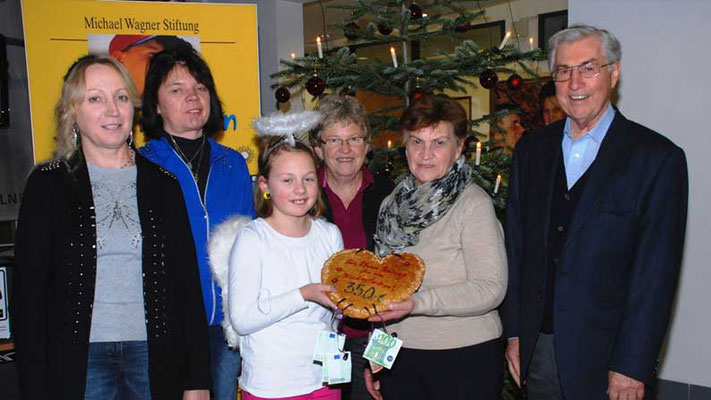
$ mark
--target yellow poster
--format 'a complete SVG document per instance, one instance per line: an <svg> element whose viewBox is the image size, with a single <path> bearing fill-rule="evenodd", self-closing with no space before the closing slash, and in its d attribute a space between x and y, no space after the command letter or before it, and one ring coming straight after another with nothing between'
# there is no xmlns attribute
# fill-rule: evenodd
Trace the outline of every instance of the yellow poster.
<svg viewBox="0 0 711 400"><path fill-rule="evenodd" d="M177 41L187 42L200 52L210 66L224 110L224 134L219 139L222 143L239 151L247 160L252 174L256 173L256 148L253 141L254 133L251 128L251 120L260 114L258 62L257 17L256 5L70 0L22 0L27 58L35 162L48 159L52 155L54 131L53 110L60 94L62 78L73 61L88 53L112 55L121 61L134 77L141 92L143 85L143 76L137 72L143 70L151 55ZM137 145L143 145L143 135L137 136Z"/></svg>

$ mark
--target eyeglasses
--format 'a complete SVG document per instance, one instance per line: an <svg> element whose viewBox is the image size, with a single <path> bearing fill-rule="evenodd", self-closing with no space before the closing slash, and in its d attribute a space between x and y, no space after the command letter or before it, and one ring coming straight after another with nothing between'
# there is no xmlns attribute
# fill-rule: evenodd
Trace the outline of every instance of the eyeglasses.
<svg viewBox="0 0 711 400"><path fill-rule="evenodd" d="M577 69L580 75L584 78L592 78L597 76L601 73L601 68L615 63L611 62L604 64L599 64L591 62L587 62L576 66L570 67L564 67L556 68L553 72L553 80L557 82L562 82L567 81L571 78L573 71Z"/></svg>
<svg viewBox="0 0 711 400"><path fill-rule="evenodd" d="M334 149L343 146L344 142L347 142L350 147L358 147L362 146L365 142L365 137L355 136L344 139L338 138L329 138L325 140L321 140L321 143L325 145L328 148Z"/></svg>

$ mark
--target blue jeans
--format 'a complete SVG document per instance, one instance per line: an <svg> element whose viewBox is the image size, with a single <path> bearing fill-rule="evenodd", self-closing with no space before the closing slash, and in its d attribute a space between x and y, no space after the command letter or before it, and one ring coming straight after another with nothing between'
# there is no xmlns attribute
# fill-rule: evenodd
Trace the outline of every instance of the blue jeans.
<svg viewBox="0 0 711 400"><path fill-rule="evenodd" d="M229 348L226 341L222 326L208 326L212 385L211 400L235 400L237 391L237 379L239 375L241 366L241 358L238 350Z"/></svg>
<svg viewBox="0 0 711 400"><path fill-rule="evenodd" d="M146 341L127 341L123 342L104 342L90 343L89 350L85 398L87 400L146 400L151 398L149 382L148 361L148 347Z"/></svg>

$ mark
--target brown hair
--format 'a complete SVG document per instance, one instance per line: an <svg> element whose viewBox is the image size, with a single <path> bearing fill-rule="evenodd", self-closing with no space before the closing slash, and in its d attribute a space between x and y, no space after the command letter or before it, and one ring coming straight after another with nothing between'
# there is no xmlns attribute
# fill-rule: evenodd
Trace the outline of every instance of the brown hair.
<svg viewBox="0 0 711 400"><path fill-rule="evenodd" d="M86 89L86 72L89 67L96 64L108 66L117 72L122 80L129 98L134 106L134 125L136 118L135 109L141 106L133 80L122 64L112 57L106 56L88 55L80 58L72 64L64 78L60 98L55 107L55 124L56 134L54 138L56 145L54 153L54 159L68 159L78 150L77 143L74 137L73 128L76 122L75 117L76 110L84 100Z"/></svg>
<svg viewBox="0 0 711 400"><path fill-rule="evenodd" d="M460 140L465 140L468 136L469 129L467 116L463 107L456 101L445 95L426 95L411 103L400 118L399 125L399 131L406 137L409 132L413 132L420 129L436 125L441 122L449 122L453 125L455 136Z"/></svg>
<svg viewBox="0 0 711 400"><path fill-rule="evenodd" d="M267 180L276 157L283 153L292 153L301 152L307 154L312 160L315 168L318 164L317 159L311 147L299 140L295 140L295 144L293 147L282 137L273 137L263 140L260 144L260 155L258 159L258 176ZM255 189L254 200L257 216L265 219L273 214L273 205L271 199L265 199L258 183ZM316 202L308 214L313 218L317 218L321 216L325 208L320 189L319 188Z"/></svg>

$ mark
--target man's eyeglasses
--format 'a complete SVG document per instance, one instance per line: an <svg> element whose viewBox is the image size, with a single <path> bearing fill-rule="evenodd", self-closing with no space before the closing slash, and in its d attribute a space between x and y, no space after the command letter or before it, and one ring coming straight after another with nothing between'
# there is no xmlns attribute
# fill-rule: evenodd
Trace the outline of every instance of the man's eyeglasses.
<svg viewBox="0 0 711 400"><path fill-rule="evenodd" d="M322 144L329 148L340 148L346 142L351 147L358 147L362 146L365 142L365 137L355 136L344 139L338 138L329 138L325 140L321 140Z"/></svg>
<svg viewBox="0 0 711 400"><path fill-rule="evenodd" d="M592 78L597 76L601 73L601 68L615 63L611 62L604 64L600 64L592 62L588 62L576 66L570 67L562 67L556 68L553 72L552 76L554 81L558 82L562 82L567 81L571 78L573 71L577 69L579 74L584 78Z"/></svg>

